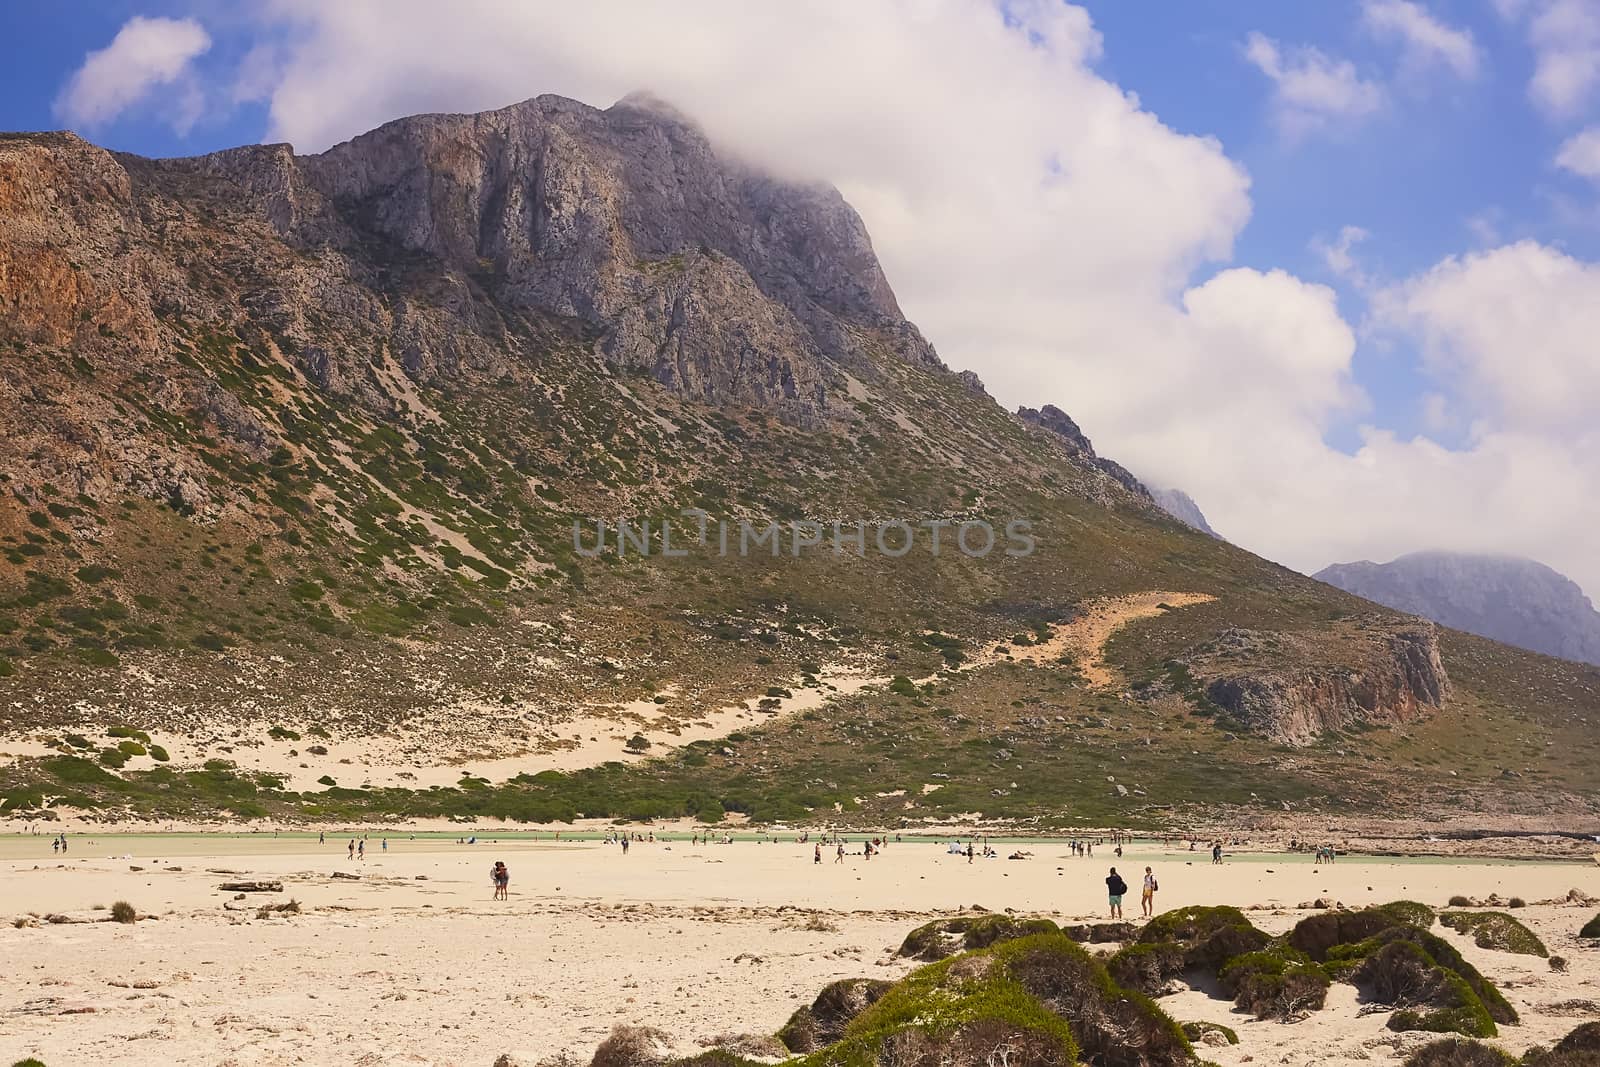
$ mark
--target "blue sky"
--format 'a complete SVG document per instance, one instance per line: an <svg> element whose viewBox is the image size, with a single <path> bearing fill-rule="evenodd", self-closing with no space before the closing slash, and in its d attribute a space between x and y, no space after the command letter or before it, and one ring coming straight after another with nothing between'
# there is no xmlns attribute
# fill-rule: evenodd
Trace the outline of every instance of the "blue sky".
<svg viewBox="0 0 1600 1067"><path fill-rule="evenodd" d="M729 139L776 160L793 146L766 142L745 110L787 114L795 144L861 208L904 303L953 365L977 368L1004 402L1054 395L1107 450L1146 476L1191 490L1224 533L1296 567L1438 545L1536 555L1600 587L1600 564L1580 565L1594 508L1538 509L1534 498L1600 496L1600 471L1579 453L1569 415L1516 386L1528 353L1545 354L1540 394L1588 395L1600 353L1587 345L1579 311L1600 269L1600 3L1593 0L1190 0L1168 3L1082 0L1098 42L1077 8L1042 0L1006 0L1004 27L975 6L829 5L761 15L705 0L705 18L650 25L649 6L457 5L283 2L264 13L220 3L130 0L97 5L0 5L0 129L74 128L100 145L152 155L192 154L285 135L309 151L411 110L475 110L554 90L603 106L629 88L661 88ZM1114 277L1130 291L1163 286L1160 308L1129 301L1122 322L1088 323L1041 286L1027 344L983 330L942 296L923 242L936 216L906 224L916 204L1004 183L1008 172L922 187L861 135L872 120L933 158L946 131L911 118L916 107L971 108L979 124L988 93L1019 128L989 147L997 160L1036 143L1070 156L1084 138L1113 128L1103 165L1168 169L1140 200L1085 181L1081 196L1124 220L1146 273L1116 276L1093 257L1115 259L1116 227L1074 251L1084 213L1063 209L1059 260L1016 257L1016 270L1038 278ZM1217 391L1211 439L1177 418L1196 390L1175 372L1172 395L1141 392L1135 419L1126 384L1117 367L1155 339L1106 344L1158 311L1177 315L1165 337L1190 365L1215 359L1218 372L1281 382L1282 406L1305 410L1299 423L1274 422L1273 402ZM164 76L143 81L119 67L94 96L68 88L90 52L107 47L136 16L192 35ZM1228 441L1229 420L1280 432L1285 465L1272 470ZM1296 477L1318 479L1361 519L1321 510L1293 523L1279 513L1312 507L1288 488ZM995 224L989 274L1024 237ZM1414 498L1447 517L1397 524L1391 513ZM1487 499L1516 514L1494 525L1473 519ZM1500 296L1527 312L1511 323L1484 311ZM844 41L873 59L851 67L832 60ZM1167 241L1137 232L1146 214L1176 235ZM1106 103L1106 87L1137 96L1137 110ZM1040 173L1016 172L1017 189L1050 177L1039 155ZM1525 481L1533 469L1566 472L1546 486ZM952 230L941 247L969 247L976 235ZM1215 138L1220 146L1197 151L1187 135ZM674 31L692 36L690 50L663 39ZM1156 197L1194 200L1189 215ZM1593 152L1577 153L1576 141L1593 129ZM787 70L774 38L800 59ZM1073 125L1079 104L1099 125ZM968 79L956 97L940 81Z"/></svg>

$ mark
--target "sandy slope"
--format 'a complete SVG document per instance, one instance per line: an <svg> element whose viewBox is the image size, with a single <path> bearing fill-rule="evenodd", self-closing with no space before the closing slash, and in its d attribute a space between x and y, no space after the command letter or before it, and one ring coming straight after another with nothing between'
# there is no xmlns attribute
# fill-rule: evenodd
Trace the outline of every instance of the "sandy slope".
<svg viewBox="0 0 1600 1067"><path fill-rule="evenodd" d="M160 921L0 927L0 1064L34 1053L48 1064L99 1062L239 1064L402 1063L484 1065L510 1049L533 1061L565 1052L584 1061L615 1022L660 1025L688 1052L698 1040L731 1031L770 1032L830 979L854 975L897 975L908 967L889 952L922 917L975 904L1067 917L1097 915L1107 859L1070 859L1059 845L1033 845L1034 860L964 862L934 844L892 844L878 860L812 865L810 846L741 842L731 845L639 844L626 856L599 842L554 844L544 840L465 845L392 836L387 854L375 834L365 866L345 859L345 839L250 839L78 837L66 862L49 853L48 838L0 838L0 907L7 919L33 912L101 919L94 907L125 898ZM1452 893L1550 898L1576 888L1600 896L1600 866L1346 861L1319 870L1301 858L1242 858L1217 868L1188 854L1128 853L1124 872L1155 866L1163 884L1161 907L1220 902L1263 906L1255 921L1269 929L1287 928L1300 902L1325 893L1354 905L1406 896L1440 904ZM1555 976L1542 960L1485 952L1448 933L1530 1019L1503 1040L1514 1051L1577 1025L1556 1003L1600 999L1600 951L1573 938L1590 909L1539 904L1520 913L1573 968ZM1331 1009L1296 1026L1245 1022L1225 1003L1191 992L1167 999L1175 1016L1228 1022L1245 1036L1241 1047L1206 1052L1221 1064L1397 1062L1381 1015L1357 1018L1353 995L1337 989ZM207 867L283 878L287 890L234 903ZM512 901L489 901L486 868L498 857L514 868ZM293 896L308 908L299 916L258 921L256 903ZM333 880L332 871L360 870L360 881Z"/></svg>
<svg viewBox="0 0 1600 1067"><path fill-rule="evenodd" d="M1160 591L1150 591L1126 596L1102 598L1088 602L1070 621L1055 627L1049 637L1035 645L1013 645L1003 642L986 650L978 656L975 665L983 665L1001 659L1043 665L1056 664L1066 658L1074 661L1088 683L1095 687L1109 687L1117 681L1117 675L1104 658L1105 645L1118 629L1140 619L1158 616L1165 611L1215 600L1208 594Z"/></svg>

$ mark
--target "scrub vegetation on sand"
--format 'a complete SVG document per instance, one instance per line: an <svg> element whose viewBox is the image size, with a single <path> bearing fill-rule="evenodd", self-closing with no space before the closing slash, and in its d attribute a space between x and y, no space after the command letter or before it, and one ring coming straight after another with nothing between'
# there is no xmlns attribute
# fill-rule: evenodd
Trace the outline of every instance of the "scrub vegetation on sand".
<svg viewBox="0 0 1600 1067"><path fill-rule="evenodd" d="M990 1064L1001 1049L1008 1064L1092 1064L1104 1067L1192 1067L1197 1061L1191 1041L1239 1042L1232 1028L1209 1022L1176 1023L1151 998L1175 979L1212 980L1243 1009L1261 1019L1296 1020L1322 1008L1332 981L1348 981L1360 987L1372 1003L1390 1007L1390 1029L1444 1032L1469 1037L1494 1036L1497 1022L1516 1022L1516 1015L1497 990L1446 942L1423 929L1434 917L1431 908L1405 901L1356 911L1313 915L1279 938L1258 930L1237 907L1186 907L1158 915L1114 955L1092 955L1049 920L990 914L964 915L933 921L908 933L898 954L932 961L897 982L860 978L834 982L789 1019L776 1038L807 1067L864 1067L887 1063ZM731 1044L689 1060L671 1061L664 1044L635 1027L615 1030L595 1062L619 1063L624 1049L658 1048L657 1052L629 1063L734 1065L745 1062ZM1450 1049L1477 1058L1458 1062L1499 1063L1467 1043L1430 1044L1424 1067L1447 1064Z"/></svg>
<svg viewBox="0 0 1600 1067"><path fill-rule="evenodd" d="M1517 919L1504 912L1445 911L1439 914L1439 922L1460 933L1471 935L1477 947L1546 958L1549 954L1547 948L1537 936Z"/></svg>

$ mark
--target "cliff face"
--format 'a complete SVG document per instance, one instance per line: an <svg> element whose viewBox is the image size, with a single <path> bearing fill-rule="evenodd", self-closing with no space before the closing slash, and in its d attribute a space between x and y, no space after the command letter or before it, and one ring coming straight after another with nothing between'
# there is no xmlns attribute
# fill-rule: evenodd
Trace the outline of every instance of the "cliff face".
<svg viewBox="0 0 1600 1067"><path fill-rule="evenodd" d="M236 156L222 167L262 196L264 209L283 233L309 246L375 236L410 254L423 254L510 308L576 319L595 332L598 351L613 362L647 371L667 385L712 402L736 401L813 413L827 409L833 364L868 374L883 355L933 367L941 366L931 347L902 315L859 217L829 185L781 182L716 151L696 125L657 100L635 95L604 111L548 95L493 112L471 115L426 115L401 119L311 158L276 157L264 176L256 152Z"/></svg>
<svg viewBox="0 0 1600 1067"><path fill-rule="evenodd" d="M1438 552L1406 555L1386 564L1363 562L1332 565L1313 576L1354 595L1461 630L1545 654L1600 665L1600 616L1578 585L1549 567L1527 559Z"/></svg>
<svg viewBox="0 0 1600 1067"><path fill-rule="evenodd" d="M1313 662L1304 668L1288 670L1234 669L1209 677L1204 692L1211 701L1253 731L1285 744L1304 746L1323 736L1365 726L1393 726L1420 720L1443 707L1451 688L1440 654L1437 633L1429 624L1387 634L1381 641L1373 642L1361 665L1317 665L1308 649L1299 657ZM1236 631L1223 636L1223 644L1248 650L1262 643L1258 634Z"/></svg>

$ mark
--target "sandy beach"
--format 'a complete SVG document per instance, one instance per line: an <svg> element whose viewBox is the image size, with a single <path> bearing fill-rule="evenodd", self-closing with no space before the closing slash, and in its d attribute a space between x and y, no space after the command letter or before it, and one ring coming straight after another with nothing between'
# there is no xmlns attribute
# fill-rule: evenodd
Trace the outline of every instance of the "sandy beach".
<svg viewBox="0 0 1600 1067"><path fill-rule="evenodd" d="M616 1023L659 1026L685 1055L728 1033L770 1034L831 979L900 976L914 965L892 954L906 933L923 920L977 906L1064 919L1103 918L1103 876L1113 863L1129 876L1150 864L1161 879L1158 911L1189 904L1236 903L1267 931L1286 930L1318 896L1355 906L1406 898L1441 906L1454 894L1526 898L1518 914L1570 968L1555 974L1543 959L1479 949L1464 937L1436 927L1504 990L1525 1018L1499 1040L1511 1052L1561 1036L1600 1001L1600 948L1575 936L1595 907L1564 903L1570 890L1600 897L1600 865L1346 858L1320 868L1304 855L1240 854L1215 867L1204 854L1139 844L1118 861L1105 846L1092 857L1073 857L1063 841L1000 846L1032 851L1032 859L965 861L936 841L892 843L869 863L857 844L842 864L791 841L696 845L678 836L621 849L594 839L555 842L551 834L481 832L475 845L443 835L368 832L366 861L348 859L349 834L219 835L90 833L70 834L68 856L51 853L50 834L0 837L0 942L7 965L0 981L0 1063L33 1055L50 1065L98 1062L256 1065L310 1063L484 1065L509 1052L517 1063L584 1062ZM1360 1016L1353 987L1337 985L1326 1009L1297 1024L1254 1022L1201 991L1182 992L1161 1001L1174 1018L1222 1021L1240 1031L1240 1045L1205 1051L1218 1064L1395 1062L1424 1036L1387 1032L1381 1015ZM492 902L487 870L499 858L512 868L511 900ZM245 880L282 881L282 892L235 894L218 885ZM119 899L151 918L130 925L103 921ZM292 899L302 911L261 919L257 909Z"/></svg>

